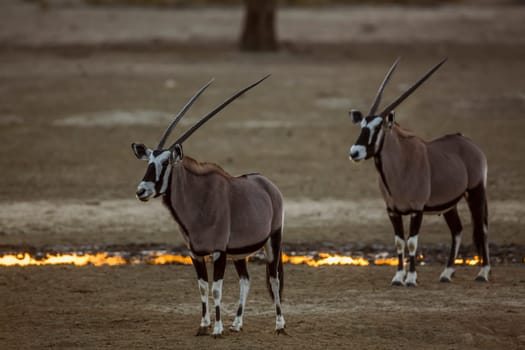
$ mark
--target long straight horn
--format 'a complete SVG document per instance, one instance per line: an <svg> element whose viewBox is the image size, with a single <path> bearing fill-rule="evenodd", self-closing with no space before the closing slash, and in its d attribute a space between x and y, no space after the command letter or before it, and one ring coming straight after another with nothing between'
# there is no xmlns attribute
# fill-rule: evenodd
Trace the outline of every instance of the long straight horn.
<svg viewBox="0 0 525 350"><path fill-rule="evenodd" d="M239 91L225 101L205 116L198 122L189 129L181 136L175 142L171 147L170 145L170 150L173 150L176 144L180 144L184 142L188 138L199 128L211 118L219 112L229 104L247 91L259 84L271 75L267 75L259 80L253 83L247 87Z"/></svg>
<svg viewBox="0 0 525 350"><path fill-rule="evenodd" d="M194 95L186 104L181 110L172 122L168 127L164 133L157 147L157 149L161 149L169 136L173 129L195 101L206 89L214 80L215 79L212 79L206 84L196 93Z"/></svg>
<svg viewBox="0 0 525 350"><path fill-rule="evenodd" d="M369 115L368 113L369 116L374 115L381 101L382 94L385 87L396 68L398 63L400 59L400 57L398 57L393 64L387 73L381 85L380 86L370 110Z"/></svg>
<svg viewBox="0 0 525 350"><path fill-rule="evenodd" d="M430 70L411 87L407 90L404 93L388 106L384 109L380 116L385 117L386 115L400 104L411 94L424 82L448 59L446 58L436 65Z"/></svg>

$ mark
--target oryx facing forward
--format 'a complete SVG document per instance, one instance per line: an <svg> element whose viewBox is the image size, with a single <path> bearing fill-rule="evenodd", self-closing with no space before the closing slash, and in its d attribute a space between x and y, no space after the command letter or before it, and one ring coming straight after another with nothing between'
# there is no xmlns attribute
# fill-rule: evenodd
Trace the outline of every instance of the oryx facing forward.
<svg viewBox="0 0 525 350"><path fill-rule="evenodd" d="M171 131L196 99L211 83L206 84L190 100L175 118L162 137L156 149L152 150L141 144L131 144L137 158L148 161L147 171L135 194L142 202L154 197L162 196L163 201L177 223L189 249L197 275L202 304L202 318L197 336L208 334L208 329L211 325L208 303L209 288L205 257L211 256L213 260L213 274L212 293L215 309L215 321L212 335L217 336L223 334L223 325L221 315L221 300L223 279L227 256L233 258L235 267L240 279L240 298L236 316L229 330L238 331L242 330L244 307L249 288L249 276L247 268L247 256L264 247L267 263L266 278L269 291L275 303L276 313L276 334L284 333L285 323L280 303L283 286L283 271L281 253L283 218L283 199L279 189L269 180L260 174L250 174L234 177L228 174L218 166L210 163L200 163L188 157L183 157L182 143L195 131L208 120L235 99L267 78L267 76L236 93L203 118L181 136L169 148L163 148Z"/></svg>
<svg viewBox="0 0 525 350"><path fill-rule="evenodd" d="M379 89L368 116L364 117L359 111L351 110L350 115L354 124L360 124L361 130L358 140L350 147L350 159L355 162L365 159L374 158L376 168L379 174L379 187L386 204L387 211L395 232L395 244L398 256L398 269L392 280L392 285L416 286L417 275L415 270L418 235L424 213L443 214L452 235L451 250L447 265L440 277L441 282L450 282L454 272L454 262L460 246L462 226L456 207L459 200L465 196L471 213L473 228L473 240L481 260L482 268L475 280L487 282L490 268L487 234L488 229L486 193L487 173L487 160L481 149L468 138L459 134L447 135L427 142L399 126L394 120L394 109L441 66L446 60L441 61L404 93L381 112L376 114L384 88L396 67L399 60L395 61L385 77ZM409 237L405 242L402 215L411 215ZM405 273L404 260L405 244L409 248L409 272Z"/></svg>

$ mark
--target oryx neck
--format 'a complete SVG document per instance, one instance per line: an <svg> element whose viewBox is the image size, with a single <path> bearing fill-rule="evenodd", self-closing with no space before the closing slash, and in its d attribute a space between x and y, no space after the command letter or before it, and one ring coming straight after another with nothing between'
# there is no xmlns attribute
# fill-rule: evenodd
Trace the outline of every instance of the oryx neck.
<svg viewBox="0 0 525 350"><path fill-rule="evenodd" d="M229 179L233 177L229 174L219 166L217 164L204 162L199 162L192 158L187 156L183 158L182 166L185 170L195 175L201 176L212 175L219 175L223 177Z"/></svg>
<svg viewBox="0 0 525 350"><path fill-rule="evenodd" d="M379 148L374 155L374 163L379 174L381 178L381 180L388 194L391 196L391 192L385 176L383 168L383 164L381 155L385 141L386 138L390 132L389 130L384 129L384 135L381 140L380 143Z"/></svg>

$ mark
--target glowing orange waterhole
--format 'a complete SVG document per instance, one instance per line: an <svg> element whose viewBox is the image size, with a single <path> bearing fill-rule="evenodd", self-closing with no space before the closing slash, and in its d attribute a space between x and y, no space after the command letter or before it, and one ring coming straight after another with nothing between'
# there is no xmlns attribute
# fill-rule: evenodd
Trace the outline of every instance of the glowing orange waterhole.
<svg viewBox="0 0 525 350"><path fill-rule="evenodd" d="M103 252L90 254L82 253L58 254L47 254L43 257L37 258L28 253L10 254L0 256L0 266L8 267L13 266L23 266L65 265L84 266L88 265L99 266L114 266L130 264L149 264L153 265L176 264L192 265L191 258L188 256L164 253L156 253L146 254L145 256L126 259L120 255ZM397 266L399 260L393 257L369 259L362 257L354 257L337 254L319 253L315 256L309 255L290 255L282 253L283 263L298 265L302 264L313 267L343 265L358 266L381 265ZM471 259L458 258L454 261L458 265L466 265L470 266L477 265L481 260L476 256ZM424 258L421 254L418 258L419 262L424 264Z"/></svg>

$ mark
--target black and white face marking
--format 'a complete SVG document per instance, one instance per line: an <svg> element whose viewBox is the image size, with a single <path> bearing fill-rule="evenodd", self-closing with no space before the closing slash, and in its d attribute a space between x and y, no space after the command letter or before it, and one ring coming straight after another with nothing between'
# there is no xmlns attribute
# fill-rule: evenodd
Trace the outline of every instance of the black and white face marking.
<svg viewBox="0 0 525 350"><path fill-rule="evenodd" d="M384 134L383 128L384 118L377 116L369 116L363 118L361 112L351 110L350 115L354 124L360 124L361 132L355 144L351 146L349 153L349 158L353 161L358 161L372 157L379 150Z"/></svg>
<svg viewBox="0 0 525 350"><path fill-rule="evenodd" d="M146 201L153 197L156 197L165 193L168 187L171 171L170 159L176 163L182 160L182 148L178 147L172 152L168 150L152 150L141 144L134 144L131 145L137 158L143 160L147 160L148 164L146 172L142 180L137 187L136 195L139 200Z"/></svg>

